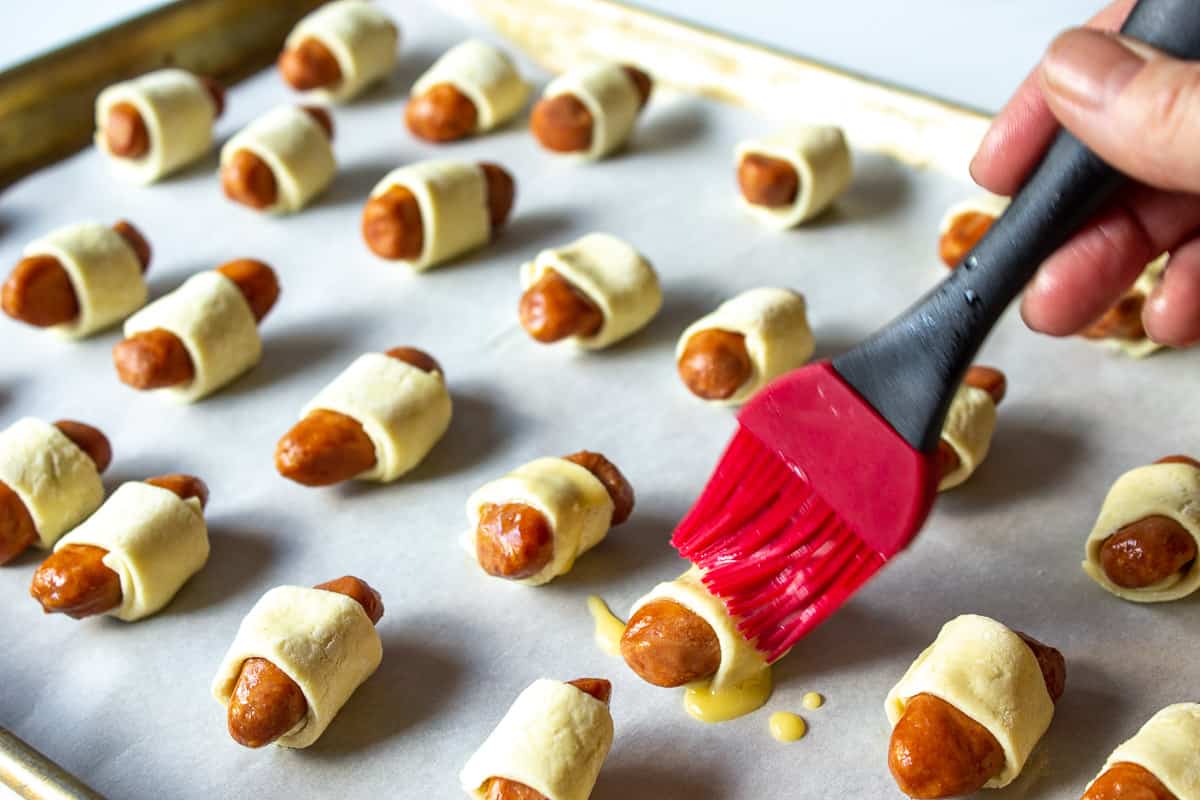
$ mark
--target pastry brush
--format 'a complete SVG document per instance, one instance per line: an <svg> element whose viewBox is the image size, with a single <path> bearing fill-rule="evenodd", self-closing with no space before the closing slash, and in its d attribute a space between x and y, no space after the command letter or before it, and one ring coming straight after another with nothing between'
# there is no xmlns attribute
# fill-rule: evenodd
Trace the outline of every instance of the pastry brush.
<svg viewBox="0 0 1200 800"><path fill-rule="evenodd" d="M1069 239L1127 180L1067 132L1060 131L1030 178L981 241L941 283L891 323L843 355L790 372L762 389L740 412L738 430L699 499L674 532L672 545L702 570L706 586L723 601L743 633L769 661L775 659L826 618L914 538L930 511L937 484L934 456L947 409L965 371L993 326L1045 259ZM1200 7L1191 0L1140 0L1121 32L1181 58L1200 58Z"/></svg>

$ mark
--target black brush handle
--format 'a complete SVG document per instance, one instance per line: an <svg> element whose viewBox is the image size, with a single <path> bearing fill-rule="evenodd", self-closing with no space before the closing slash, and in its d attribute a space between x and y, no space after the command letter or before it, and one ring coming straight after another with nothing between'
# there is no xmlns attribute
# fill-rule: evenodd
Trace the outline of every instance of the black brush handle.
<svg viewBox="0 0 1200 800"><path fill-rule="evenodd" d="M1094 216L1127 179L1065 130L1060 132L1028 181L974 249L945 280L893 322L850 351L833 359L833 367L915 448L930 453L936 447L949 404L968 366L1002 313L1031 280L1040 265ZM1183 59L1200 59L1200 4L1193 0L1139 0L1121 32Z"/></svg>

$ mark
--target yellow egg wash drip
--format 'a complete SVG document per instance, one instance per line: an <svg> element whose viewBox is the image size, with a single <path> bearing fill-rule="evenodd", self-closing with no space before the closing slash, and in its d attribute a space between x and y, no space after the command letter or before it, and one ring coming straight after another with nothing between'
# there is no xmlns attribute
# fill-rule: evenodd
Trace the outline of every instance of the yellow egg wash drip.
<svg viewBox="0 0 1200 800"><path fill-rule="evenodd" d="M625 623L613 614L603 599L596 595L592 595L587 598L587 605L594 622L594 636L596 643L602 651L612 656L620 656L620 640L625 628Z"/></svg>
<svg viewBox="0 0 1200 800"><path fill-rule="evenodd" d="M747 714L763 706L769 698L773 687L770 667L765 667L762 671L736 685L714 691L709 681L693 683L685 689L684 706L688 714L697 720L708 723L724 722Z"/></svg>
<svg viewBox="0 0 1200 800"><path fill-rule="evenodd" d="M824 703L824 698L821 694L814 692L807 692L802 699L802 705L809 710L814 710L820 708Z"/></svg>
<svg viewBox="0 0 1200 800"><path fill-rule="evenodd" d="M791 742L796 741L805 736L807 729L806 723L800 716L790 712L774 712L769 719L769 729L773 738L781 742Z"/></svg>

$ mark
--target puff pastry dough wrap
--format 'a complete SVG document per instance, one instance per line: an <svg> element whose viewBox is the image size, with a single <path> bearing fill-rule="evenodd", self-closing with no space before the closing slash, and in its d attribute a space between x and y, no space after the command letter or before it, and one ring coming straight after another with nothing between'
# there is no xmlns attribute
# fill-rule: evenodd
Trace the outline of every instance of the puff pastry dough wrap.
<svg viewBox="0 0 1200 800"><path fill-rule="evenodd" d="M173 333L183 342L194 366L194 377L187 385L153 390L179 402L194 402L224 386L256 364L261 358L261 342L253 312L235 283L216 271L207 271L195 275L174 291L160 298L126 320L123 334L128 338L140 332L161 328Z"/></svg>
<svg viewBox="0 0 1200 800"><path fill-rule="evenodd" d="M1010 203L1010 198L992 194L984 193L952 205L944 214L939 225L939 235L943 236L951 229L958 218L969 213L980 213L997 219L1007 208Z"/></svg>
<svg viewBox="0 0 1200 800"><path fill-rule="evenodd" d="M465 793L477 798L484 798L484 785L490 778L501 777L524 784L552 800L588 800L613 740L613 721L607 705L577 688L559 681L539 679L521 693L491 734L467 762L460 774L460 781Z"/></svg>
<svg viewBox="0 0 1200 800"><path fill-rule="evenodd" d="M757 649L738 631L736 620L730 616L723 602L708 591L702 581L700 570L694 566L674 581L661 583L634 604L630 612L630 618L644 606L656 600L671 600L694 612L708 623L717 636L721 651L721 663L712 681L712 690L717 691L737 685L762 672L768 665Z"/></svg>
<svg viewBox="0 0 1200 800"><path fill-rule="evenodd" d="M553 532L553 559L535 575L514 582L530 585L540 585L570 571L577 557L599 544L605 537L610 527L614 505L605 485L587 469L563 458L549 457L534 460L479 488L468 498L467 511L471 532L477 528L483 505L520 503L536 509L546 518Z"/></svg>
<svg viewBox="0 0 1200 800"><path fill-rule="evenodd" d="M1133 358L1144 358L1161 349L1162 345L1144 335L1140 338L1134 340L1114 338L1098 340L1107 348L1124 354ZM1165 254L1149 264L1130 290L1148 297L1161 281L1169 259L1169 254Z"/></svg>
<svg viewBox="0 0 1200 800"><path fill-rule="evenodd" d="M167 489L136 481L123 484L114 492L99 510L58 542L56 550L69 545L92 545L109 551L101 561L119 575L122 593L122 604L107 613L124 621L135 621L154 614L166 606L187 580L204 566L209 554L209 539L200 501L196 498L183 499Z"/></svg>
<svg viewBox="0 0 1200 800"><path fill-rule="evenodd" d="M1174 520L1184 527L1200 547L1200 469L1189 464L1165 463L1140 467L1123 474L1111 487L1104 501L1098 518L1086 542L1083 570L1105 589L1123 599L1138 602L1161 602L1179 599L1196 591L1200 586L1200 559L1195 560L1186 571L1153 585L1139 589L1124 588L1112 583L1104 571L1099 557L1103 543L1120 528L1150 516L1163 516Z"/></svg>
<svg viewBox="0 0 1200 800"><path fill-rule="evenodd" d="M956 469L942 478L938 486L938 491L944 491L955 487L966 481L986 458L997 423L997 410L995 402L986 390L964 384L959 387L951 403L941 434L941 439L950 445L958 457L959 463Z"/></svg>
<svg viewBox="0 0 1200 800"><path fill-rule="evenodd" d="M304 720L275 742L283 747L305 748L317 740L355 690L375 671L382 659L382 644L376 629L360 603L348 596L324 590L293 586L281 586L270 590L258 601L245 618L214 679L212 693L218 701L227 707L244 660L256 657L265 658L289 676L301 689L308 704Z"/></svg>
<svg viewBox="0 0 1200 800"><path fill-rule="evenodd" d="M1002 772L985 784L985 788L999 788L1011 783L1020 773L1028 757L1052 720L1054 707L1036 658L1031 649L1018 635L997 621L978 615L962 615L945 624L934 643L921 654L886 697L886 713L893 728L903 715L908 699L922 693L934 695L949 703L985 728L999 743L1005 754L1005 764Z"/></svg>
<svg viewBox="0 0 1200 800"><path fill-rule="evenodd" d="M434 86L440 84L450 84L471 101L476 110L476 133L485 132L501 125L516 115L526 103L531 88L520 75L510 58L497 47L478 39L469 39L446 51L414 84L410 94L414 97L421 96Z"/></svg>
<svg viewBox="0 0 1200 800"><path fill-rule="evenodd" d="M418 465L449 427L452 411L451 398L440 371L431 373L397 359L378 353L368 353L358 358L303 409L301 418L318 409L341 413L359 422L375 446L376 464L355 478L384 482L394 480Z"/></svg>
<svg viewBox="0 0 1200 800"><path fill-rule="evenodd" d="M399 32L386 13L367 0L338 0L322 6L299 21L285 42L285 48L292 49L308 38L315 39L325 46L335 57L341 72L341 80L335 87L318 89L308 93L317 99L330 102L345 102L357 95L372 83L384 77L391 71L396 59Z"/></svg>
<svg viewBox="0 0 1200 800"><path fill-rule="evenodd" d="M806 304L803 296L790 290L774 288L755 288L742 293L724 302L714 311L698 320L686 329L677 343L676 360L681 357L691 337L704 330L717 329L743 334L752 366L752 374L734 394L727 398L710 402L723 405L737 405L743 403L753 394L774 378L804 364L813 354L815 343L806 315Z"/></svg>
<svg viewBox="0 0 1200 800"><path fill-rule="evenodd" d="M221 166L225 167L239 150L247 150L261 159L271 168L278 189L276 202L262 210L266 213L290 213L298 211L330 184L336 171L336 164L330 140L318 122L302 109L292 106L280 106L259 117L225 143L221 151Z"/></svg>
<svg viewBox="0 0 1200 800"><path fill-rule="evenodd" d="M802 126L767 138L742 142L735 149L735 163L740 164L744 156L757 154L785 161L793 167L799 179L799 189L791 206L776 208L752 204L739 194L739 203L756 218L770 227L782 230L793 227L816 216L829 206L847 188L852 176L851 156L842 129L830 126Z"/></svg>
<svg viewBox="0 0 1200 800"><path fill-rule="evenodd" d="M640 97L636 85L620 64L613 62L597 62L576 67L552 80L545 89L543 97L548 99L567 94L574 96L586 107L593 119L591 145L587 151L570 154L588 160L597 160L620 148L628 139L640 110Z"/></svg>
<svg viewBox="0 0 1200 800"><path fill-rule="evenodd" d="M406 188L416 197L424 235L422 251L416 260L401 260L420 272L486 244L491 236L487 182L484 172L477 164L453 160L428 160L393 170L374 187L370 196L374 198L385 193L394 186Z"/></svg>
<svg viewBox="0 0 1200 800"><path fill-rule="evenodd" d="M89 222L64 227L28 244L22 253L26 257L43 255L55 258L66 272L78 300L79 313L74 320L51 327L51 332L68 339L82 338L114 324L146 303L147 291L141 264L136 253L124 238L107 226Z"/></svg>
<svg viewBox="0 0 1200 800"><path fill-rule="evenodd" d="M95 103L96 146L109 157L114 168L121 174L141 184L148 184L196 160L209 151L213 140L213 128L217 109L211 96L201 81L192 73L178 69L161 69L131 80L112 85L101 92ZM137 109L148 133L149 149L142 157L128 158L114 155L108 145L103 131L112 107L119 103L129 103Z"/></svg>
<svg viewBox="0 0 1200 800"><path fill-rule="evenodd" d="M67 531L100 507L105 495L99 472L90 457L55 426L35 418L22 418L0 433L0 480L15 492L30 514L39 536L34 545L48 550Z"/></svg>
<svg viewBox="0 0 1200 800"><path fill-rule="evenodd" d="M1200 703L1181 703L1169 706L1156 713L1138 732L1134 737L1120 745L1109 757L1101 771L1101 775L1117 763L1126 762L1139 765L1150 772L1171 791L1178 800L1200 800Z"/></svg>
<svg viewBox="0 0 1200 800"><path fill-rule="evenodd" d="M614 236L603 233L591 233L562 248L545 250L521 267L521 286L524 291L538 281L551 268L585 294L603 312L604 322L600 329L590 337L573 336L571 341L583 349L602 349L642 328L657 314L662 304L662 295L657 275L652 267L633 247Z"/></svg>

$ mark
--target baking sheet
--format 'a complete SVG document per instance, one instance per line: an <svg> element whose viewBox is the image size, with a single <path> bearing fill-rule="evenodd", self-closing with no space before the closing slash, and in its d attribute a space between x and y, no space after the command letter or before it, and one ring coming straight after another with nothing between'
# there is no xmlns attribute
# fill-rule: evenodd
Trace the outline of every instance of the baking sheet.
<svg viewBox="0 0 1200 800"><path fill-rule="evenodd" d="M130 218L155 246L150 288L159 297L194 272L242 255L267 259L282 276L283 297L263 325L264 362L229 389L193 407L177 407L127 389L113 377L109 354L116 332L69 345L0 319L0 419L74 417L103 427L116 451L106 485L173 470L200 474L210 485L211 560L163 613L137 624L43 616L26 591L38 553L0 570L0 722L111 797L457 797L457 771L522 689L539 676L612 678L617 739L593 796L598 800L898 796L886 768L885 693L945 620L962 612L986 613L1064 650L1068 685L1053 724L1019 783L989 798L1076 798L1112 748L1166 703L1195 699L1197 599L1155 607L1121 603L1100 590L1079 569L1084 539L1112 478L1167 453L1200 451L1194 403L1200 353L1171 353L1134 363L1082 341L1035 338L1010 312L980 358L1008 371L1010 386L990 458L967 485L942 498L918 542L776 668L776 692L766 708L736 721L707 727L684 715L679 691L651 688L594 646L584 598L598 592L621 614L649 587L684 570L666 539L699 490L735 425L730 411L705 406L685 392L672 367L674 339L688 323L742 288L787 285L807 294L820 357L834 354L898 311L942 276L933 245L938 218L969 186L857 152L855 182L834 211L799 231L771 235L736 210L730 159L734 143L767 127L748 112L664 92L651 101L628 153L586 169L541 154L520 123L486 138L442 148L418 144L402 129L402 97L413 77L468 30L425 2L387 2L405 32L396 79L352 107L336 110L338 181L316 206L293 218L267 219L226 202L218 189L215 155L176 179L146 190L117 184L90 151L22 182L0 200L0 264L13 264L26 240L73 220ZM283 583L312 584L348 573L363 576L384 594L384 662L313 748L247 751L231 741L208 684L244 613L267 588ZM415 473L394 485L309 490L278 478L271 465L274 444L309 398L358 354L401 344L425 347L444 364L454 397L455 419L447 436ZM486 579L458 547L469 491L530 458L582 449L602 450L624 470L639 494L635 515L563 578L536 590ZM376 179L401 162L446 154L505 163L518 178L517 210L502 238L487 250L422 276L372 258L357 237L360 205ZM608 351L584 355L533 344L516 325L517 266L537 251L593 230L614 231L644 251L661 272L667 305L647 330ZM271 104L294 100L272 73L232 90L218 138L226 138ZM766 719L773 710L800 710L811 725L807 738L785 746L769 738ZM826 707L804 713L799 700L807 690L825 694Z"/></svg>

